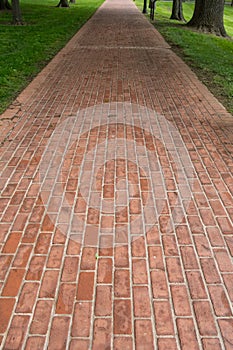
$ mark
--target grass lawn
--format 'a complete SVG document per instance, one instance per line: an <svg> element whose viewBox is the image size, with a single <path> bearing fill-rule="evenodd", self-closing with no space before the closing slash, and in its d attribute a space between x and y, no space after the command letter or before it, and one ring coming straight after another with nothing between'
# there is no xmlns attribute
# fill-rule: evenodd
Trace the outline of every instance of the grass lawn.
<svg viewBox="0 0 233 350"><path fill-rule="evenodd" d="M158 0L156 4L155 19L154 24L156 28L164 37L171 46L173 50L187 62L199 77L208 87L213 93L225 106L233 114L233 39L222 38L206 34L202 34L187 27L182 23L169 19L171 14L172 5L172 1L162 1ZM225 4L224 24L228 35L233 37L233 8ZM183 3L184 16L186 20L190 19L193 13L194 4L192 1ZM141 10L143 6L143 0L136 0L136 3Z"/></svg>
<svg viewBox="0 0 233 350"><path fill-rule="evenodd" d="M72 4L70 8L55 8L59 0L20 0L21 8L25 25L23 26L14 26L10 25L11 19L11 12L0 12L0 56L1 60L0 71L0 114L28 83L64 45L68 41L96 10L104 0L78 0L76 5Z"/></svg>

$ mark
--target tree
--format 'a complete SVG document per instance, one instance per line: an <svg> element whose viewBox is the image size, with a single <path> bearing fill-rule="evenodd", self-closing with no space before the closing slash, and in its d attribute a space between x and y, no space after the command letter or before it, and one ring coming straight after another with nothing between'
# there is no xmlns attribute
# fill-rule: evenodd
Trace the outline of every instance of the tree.
<svg viewBox="0 0 233 350"><path fill-rule="evenodd" d="M170 19L173 19L181 21L185 21L183 14L182 1L183 0L173 0L172 13Z"/></svg>
<svg viewBox="0 0 233 350"><path fill-rule="evenodd" d="M69 4L67 0L60 0L57 6L58 7L69 7Z"/></svg>
<svg viewBox="0 0 233 350"><path fill-rule="evenodd" d="M0 10L11 10L11 6L8 0L0 0Z"/></svg>
<svg viewBox="0 0 233 350"><path fill-rule="evenodd" d="M227 35L224 26L223 18L224 10L224 0L195 0L195 6L193 15L191 19L187 24L188 26L193 27L204 32L226 37Z"/></svg>
<svg viewBox="0 0 233 350"><path fill-rule="evenodd" d="M12 7L13 23L15 25L22 25L23 23L21 12L19 1L20 0L12 0Z"/></svg>

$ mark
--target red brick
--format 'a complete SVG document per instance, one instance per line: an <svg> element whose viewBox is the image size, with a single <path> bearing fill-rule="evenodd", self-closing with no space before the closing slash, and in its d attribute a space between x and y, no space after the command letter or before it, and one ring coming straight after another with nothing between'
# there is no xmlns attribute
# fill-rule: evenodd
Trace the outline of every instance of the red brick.
<svg viewBox="0 0 233 350"><path fill-rule="evenodd" d="M212 253L210 249L210 245L209 245L208 241L204 235L196 235L198 236L194 236L194 240L198 256L201 257L211 257L212 255Z"/></svg>
<svg viewBox="0 0 233 350"><path fill-rule="evenodd" d="M220 328L224 343L225 347L226 350L232 350L233 338L233 320L231 319L219 319L218 322Z"/></svg>
<svg viewBox="0 0 233 350"><path fill-rule="evenodd" d="M37 303L32 322L30 329L30 333L33 334L40 334L42 335L47 333L49 321L50 321L51 314L53 303L52 301L39 300Z"/></svg>
<svg viewBox="0 0 233 350"><path fill-rule="evenodd" d="M233 265L231 260L225 249L217 249L214 251L215 257L217 261L218 266L221 272L233 272Z"/></svg>
<svg viewBox="0 0 233 350"><path fill-rule="evenodd" d="M135 328L136 344L136 348L138 349L149 350L154 349L153 337L151 321L143 319L144 320L136 320L135 323Z"/></svg>
<svg viewBox="0 0 233 350"><path fill-rule="evenodd" d="M69 350L78 350L76 349L84 350L88 350L89 348L89 340L76 339L72 339L74 340L71 340Z"/></svg>
<svg viewBox="0 0 233 350"><path fill-rule="evenodd" d="M103 319L99 318L94 321L94 334L93 339L92 350L97 350L105 348L106 349L110 349L111 347L111 338L112 334L111 321L110 319Z"/></svg>
<svg viewBox="0 0 233 350"><path fill-rule="evenodd" d="M223 277L224 283L227 289L228 294L230 298L231 302L233 302L233 274L224 274Z"/></svg>
<svg viewBox="0 0 233 350"><path fill-rule="evenodd" d="M98 265L97 282L100 283L112 283L112 259L110 258L99 258L98 261Z"/></svg>
<svg viewBox="0 0 233 350"><path fill-rule="evenodd" d="M67 317L54 317L52 323L51 331L49 340L48 349L49 350L62 350L66 348L66 345L68 341L68 335L70 319Z"/></svg>
<svg viewBox="0 0 233 350"><path fill-rule="evenodd" d="M207 284L211 284L220 283L221 281L214 259L210 258L204 258L200 260L203 273L204 273L205 280Z"/></svg>
<svg viewBox="0 0 233 350"><path fill-rule="evenodd" d="M60 268L61 265L64 248L63 246L55 245L53 246L52 246L50 251L48 260L47 265L48 268Z"/></svg>
<svg viewBox="0 0 233 350"><path fill-rule="evenodd" d="M33 337L29 337L27 341L25 350L29 350L33 349L34 350L40 350L44 348L45 341L45 337L33 336L35 337L31 336Z"/></svg>
<svg viewBox="0 0 233 350"><path fill-rule="evenodd" d="M19 232L12 232L9 236L3 248L2 253L8 253L6 254L14 253L16 252L18 245L20 239L22 234Z"/></svg>
<svg viewBox="0 0 233 350"><path fill-rule="evenodd" d="M115 249L115 255L114 253L115 261L115 266L121 268L119 267L125 268L129 267L129 263L128 248L127 246L117 246Z"/></svg>
<svg viewBox="0 0 233 350"><path fill-rule="evenodd" d="M222 349L221 346L219 339L215 338L204 338L202 339L203 349L206 350L220 350Z"/></svg>
<svg viewBox="0 0 233 350"><path fill-rule="evenodd" d="M78 257L66 257L65 260L62 275L61 280L64 282L76 282L77 276L78 267L79 259Z"/></svg>
<svg viewBox="0 0 233 350"><path fill-rule="evenodd" d="M100 236L99 247L99 256L113 256L113 236L111 235L102 235ZM115 250L118 250L118 246L117 249Z"/></svg>
<svg viewBox="0 0 233 350"><path fill-rule="evenodd" d="M155 301L154 303L155 323L155 324L157 335L174 335L174 328L172 320L171 307L170 303L167 301Z"/></svg>
<svg viewBox="0 0 233 350"><path fill-rule="evenodd" d="M74 235L70 235L70 237L67 249L67 255L74 255L78 256L80 254L81 248L81 243L82 239L81 235L77 235L73 234Z"/></svg>
<svg viewBox="0 0 233 350"><path fill-rule="evenodd" d="M214 316L212 313L209 302L207 301L197 301L192 305L194 305L194 309L200 334L202 336L212 336L217 335L217 332L214 320Z"/></svg>
<svg viewBox="0 0 233 350"><path fill-rule="evenodd" d="M182 283L184 280L181 266L180 259L181 258L168 258L170 257L166 258L166 262L168 274L168 278L170 283Z"/></svg>
<svg viewBox="0 0 233 350"><path fill-rule="evenodd" d="M155 226L146 226L146 236L147 244L160 244L160 238L159 229Z"/></svg>
<svg viewBox="0 0 233 350"><path fill-rule="evenodd" d="M114 305L114 316L113 320L114 328L114 334L132 334L132 330L131 309L131 304L130 300L124 299L120 300L115 300Z"/></svg>
<svg viewBox="0 0 233 350"><path fill-rule="evenodd" d="M230 221L227 217L218 217L217 220L220 227L220 229L222 233L222 234L226 235L230 234L231 236L233 233L233 227Z"/></svg>
<svg viewBox="0 0 233 350"><path fill-rule="evenodd" d="M111 286L99 285L101 286L97 286L96 291L95 314L97 316L110 316L112 313L112 288Z"/></svg>
<svg viewBox="0 0 233 350"><path fill-rule="evenodd" d="M11 269L9 274L2 292L2 296L13 296L11 297L17 296L19 290L25 273L25 270L23 269Z"/></svg>
<svg viewBox="0 0 233 350"><path fill-rule="evenodd" d="M39 284L38 283L30 282L26 282L24 285L20 294L16 309L16 312L23 313L31 313L35 302L39 286Z"/></svg>
<svg viewBox="0 0 233 350"><path fill-rule="evenodd" d="M96 255L97 249L95 248L88 247L84 247L82 252L81 265L81 269L84 270L95 270L96 266Z"/></svg>
<svg viewBox="0 0 233 350"><path fill-rule="evenodd" d="M168 290L165 272L161 270L153 270L151 273L151 277L153 296L156 299L164 298L162 299L168 299Z"/></svg>
<svg viewBox="0 0 233 350"><path fill-rule="evenodd" d="M176 340L172 338L158 338L158 349L161 350L168 350L166 349L173 350L178 350L176 342Z"/></svg>
<svg viewBox="0 0 233 350"><path fill-rule="evenodd" d="M180 225L176 227L176 233L178 241L180 245L185 244L192 244L192 242L191 240L188 226L184 225Z"/></svg>
<svg viewBox="0 0 233 350"><path fill-rule="evenodd" d="M125 298L130 297L130 274L129 270L121 270L117 269L116 271L115 269L114 280L114 291L115 297L123 297Z"/></svg>
<svg viewBox="0 0 233 350"><path fill-rule="evenodd" d="M77 296L77 300L92 300L93 296L94 278L94 272L81 272L79 276L78 285Z"/></svg>
<svg viewBox="0 0 233 350"><path fill-rule="evenodd" d="M73 319L72 328L72 332L71 330L72 337L89 337L90 333L91 322L92 308L92 304L89 302L77 302L75 306Z"/></svg>
<svg viewBox="0 0 233 350"><path fill-rule="evenodd" d="M33 256L30 263L28 271L26 277L27 280L40 280L43 270L45 264L46 258L45 256Z"/></svg>
<svg viewBox="0 0 233 350"><path fill-rule="evenodd" d="M15 303L15 299L13 298L0 298L0 333L4 333L6 331L13 309Z"/></svg>
<svg viewBox="0 0 233 350"><path fill-rule="evenodd" d="M218 285L214 286L208 286L210 295L213 305L216 315L220 317L228 316L232 316L232 314L231 309L224 290L222 286L221 285Z"/></svg>
<svg viewBox="0 0 233 350"><path fill-rule="evenodd" d="M59 274L59 271L53 270L47 270L49 271L45 271L41 287L40 292L39 294L40 298L54 298L57 286L57 282Z"/></svg>
<svg viewBox="0 0 233 350"><path fill-rule="evenodd" d="M164 252L165 256L176 256L178 255L178 251L176 242L175 237L174 235L167 235L162 237L162 240L164 248Z"/></svg>
<svg viewBox="0 0 233 350"><path fill-rule="evenodd" d="M162 250L160 246L149 246L148 249L149 257L149 261L150 269L159 269L164 270L163 254Z"/></svg>
<svg viewBox="0 0 233 350"><path fill-rule="evenodd" d="M190 270L194 269L198 269L198 265L197 261L193 247L189 246L183 246L179 249L181 249L181 253L184 266L184 268Z"/></svg>
<svg viewBox="0 0 233 350"><path fill-rule="evenodd" d="M132 262L132 273L133 283L136 284L147 284L148 282L147 268L145 259L133 259Z"/></svg>
<svg viewBox="0 0 233 350"><path fill-rule="evenodd" d="M207 296L202 278L200 272L196 271L191 271L193 272L186 272L190 291L190 292L192 299L206 299L207 297Z"/></svg>
<svg viewBox="0 0 233 350"><path fill-rule="evenodd" d="M49 247L51 238L51 234L49 233L42 233L38 236L37 241L35 248L35 254L47 254Z"/></svg>
<svg viewBox="0 0 233 350"><path fill-rule="evenodd" d="M24 338L27 332L27 328L29 321L30 317L28 316L14 316L14 317L10 326L4 346L4 349L21 349L23 344Z"/></svg>
<svg viewBox="0 0 233 350"><path fill-rule="evenodd" d="M132 338L126 337L122 337L118 336L120 337L115 337L114 340L114 349L117 350L123 350L121 349L128 350L133 350L133 343Z"/></svg>
<svg viewBox="0 0 233 350"><path fill-rule="evenodd" d="M135 239L134 239L131 245L132 245L132 256L135 257L145 257L146 255L145 246L145 242L144 237L140 237Z"/></svg>
<svg viewBox="0 0 233 350"><path fill-rule="evenodd" d="M57 303L56 306L56 313L59 314L72 314L74 301L75 296L76 292L76 284L68 284L64 283L60 285Z"/></svg>
<svg viewBox="0 0 233 350"><path fill-rule="evenodd" d="M189 349L195 350L199 350L199 347L196 336L195 331L194 325L192 319L185 318L183 319L179 318L178 317L177 322L178 333L181 345L182 350L191 350Z"/></svg>
<svg viewBox="0 0 233 350"><path fill-rule="evenodd" d="M178 316L191 316L191 312L190 303L188 295L186 286L182 285L172 285L171 287L172 299L173 301L175 314Z"/></svg>
<svg viewBox="0 0 233 350"><path fill-rule="evenodd" d="M150 317L151 313L150 306L150 299L149 295L148 288L143 286L136 286L134 287L133 288L133 293L134 309L134 313L135 317Z"/></svg>
<svg viewBox="0 0 233 350"><path fill-rule="evenodd" d="M8 255L1 255L0 258L0 280L3 280L4 279L7 272L10 266L11 260L12 260L12 256Z"/></svg>
<svg viewBox="0 0 233 350"><path fill-rule="evenodd" d="M40 227L39 224L28 224L25 230L25 232L22 238L22 243L34 243L36 240L37 235Z"/></svg>
<svg viewBox="0 0 233 350"><path fill-rule="evenodd" d="M16 267L26 267L27 264L33 247L32 245L20 245L19 247L13 263L13 266Z"/></svg>

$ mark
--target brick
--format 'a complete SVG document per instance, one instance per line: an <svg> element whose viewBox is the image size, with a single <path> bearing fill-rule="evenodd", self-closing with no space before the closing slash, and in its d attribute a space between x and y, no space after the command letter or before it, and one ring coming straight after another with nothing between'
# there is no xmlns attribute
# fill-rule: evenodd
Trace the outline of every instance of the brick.
<svg viewBox="0 0 233 350"><path fill-rule="evenodd" d="M68 337L69 325L70 319L67 317L54 317L52 323L51 331L49 340L48 349L49 350L61 350L65 348L68 341Z"/></svg>
<svg viewBox="0 0 233 350"><path fill-rule="evenodd" d="M145 246L145 242L143 237L139 237L139 238L134 239L132 243L131 242L132 250L132 256L135 257L145 257L146 255Z"/></svg>
<svg viewBox="0 0 233 350"><path fill-rule="evenodd" d="M233 320L231 319L219 319L218 322L223 339L225 347L226 350L230 350L232 349L233 339Z"/></svg>
<svg viewBox="0 0 233 350"><path fill-rule="evenodd" d="M111 235L102 235L100 236L99 245L99 256L113 256L113 236ZM118 250L118 246L117 249L115 250Z"/></svg>
<svg viewBox="0 0 233 350"><path fill-rule="evenodd" d="M26 344L25 350L29 350L33 349L36 350L40 350L44 348L45 341L45 337L33 336L31 337L29 337Z"/></svg>
<svg viewBox="0 0 233 350"><path fill-rule="evenodd" d="M89 337L90 333L91 322L92 310L92 304L89 302L80 302L76 303L73 316L72 329L71 333L72 337Z"/></svg>
<svg viewBox="0 0 233 350"><path fill-rule="evenodd" d="M191 316L191 312L190 303L188 295L186 286L184 285L172 285L171 288L172 298L174 306L174 311L177 316Z"/></svg>
<svg viewBox="0 0 233 350"><path fill-rule="evenodd" d="M29 321L29 316L14 316L8 332L6 340L4 345L4 349L21 349L25 336L27 332L27 328Z"/></svg>
<svg viewBox="0 0 233 350"><path fill-rule="evenodd" d="M45 263L46 257L44 256L33 256L30 263L28 271L26 277L27 280L40 280L43 270Z"/></svg>
<svg viewBox="0 0 233 350"><path fill-rule="evenodd" d="M75 296L76 292L76 284L68 284L64 283L60 285L57 303L56 306L56 314L72 314L74 301Z"/></svg>
<svg viewBox="0 0 233 350"><path fill-rule="evenodd" d="M92 348L93 350L104 349L102 348L110 349L111 345L111 339L112 333L111 320L109 319L105 319L99 318L94 321L94 332Z"/></svg>
<svg viewBox="0 0 233 350"><path fill-rule="evenodd" d="M114 316L113 320L114 330L114 334L132 334L132 330L131 309L131 304L130 300L124 299L120 300L115 300L114 305Z"/></svg>
<svg viewBox="0 0 233 350"><path fill-rule="evenodd" d="M189 246L183 246L179 249L181 249L181 253L182 259L184 266L185 269L189 270L198 269L198 265L197 261L193 247Z"/></svg>
<svg viewBox="0 0 233 350"><path fill-rule="evenodd" d="M82 252L81 265L81 269L84 270L95 270L96 266L96 255L97 249L95 248L88 247L84 247Z"/></svg>
<svg viewBox="0 0 233 350"><path fill-rule="evenodd" d="M215 338L207 338L205 339L206 338L202 339L203 349L206 350L220 350L222 349L221 346L219 339Z"/></svg>
<svg viewBox="0 0 233 350"><path fill-rule="evenodd" d="M231 309L224 290L222 286L221 285L218 285L214 286L210 286L208 287L210 295L213 305L216 315L220 317L228 316L232 316L232 314Z"/></svg>
<svg viewBox="0 0 233 350"><path fill-rule="evenodd" d="M190 349L195 350L199 350L199 347L196 336L195 331L194 325L192 319L185 318L185 319L178 318L177 321L177 323L178 333L181 345L182 350L186 350Z"/></svg>
<svg viewBox="0 0 233 350"><path fill-rule="evenodd" d="M134 316L137 317L150 317L151 313L150 306L150 300L148 288L143 286L137 286L133 287L133 292L134 312Z"/></svg>
<svg viewBox="0 0 233 350"><path fill-rule="evenodd" d="M21 237L21 233L19 232L12 232L9 236L3 248L2 253L8 253L6 254L14 253L16 252L18 245L19 242Z"/></svg>
<svg viewBox="0 0 233 350"><path fill-rule="evenodd" d="M224 242L222 236L218 227L207 227L207 232L211 245L214 247L224 246Z"/></svg>
<svg viewBox="0 0 233 350"><path fill-rule="evenodd" d="M156 299L161 299L159 298L168 299L168 290L165 272L161 270L153 270L151 273L151 278L153 297Z"/></svg>
<svg viewBox="0 0 233 350"><path fill-rule="evenodd" d="M192 242L191 240L188 226L184 225L180 225L176 227L176 233L178 241L178 242L180 245L184 244L192 244Z"/></svg>
<svg viewBox="0 0 233 350"><path fill-rule="evenodd" d="M173 338L158 338L158 349L161 350L167 350L167 349L171 350L175 350L179 349L177 347L176 340Z"/></svg>
<svg viewBox="0 0 233 350"><path fill-rule="evenodd" d="M215 257L219 268L221 272L233 272L233 265L231 260L225 249L216 249L214 252Z"/></svg>
<svg viewBox="0 0 233 350"><path fill-rule="evenodd" d="M233 301L233 274L224 274L223 277L224 283L226 287L229 297L232 303Z"/></svg>
<svg viewBox="0 0 233 350"><path fill-rule="evenodd" d="M17 296L19 290L25 273L25 270L23 269L11 269L9 274L2 292L2 296L9 296L7 297L13 296L11 297Z"/></svg>
<svg viewBox="0 0 233 350"><path fill-rule="evenodd" d="M77 300L92 300L93 296L94 278L94 272L80 272L78 283L77 298Z"/></svg>
<svg viewBox="0 0 233 350"><path fill-rule="evenodd" d="M30 329L30 333L33 334L39 334L44 335L47 333L48 329L48 325L50 320L53 303L52 301L40 300L39 300L36 305L35 311L33 317L33 318Z"/></svg>
<svg viewBox="0 0 233 350"><path fill-rule="evenodd" d="M198 236L194 236L194 240L198 256L201 257L211 257L212 255L208 241L204 235L196 235Z"/></svg>
<svg viewBox="0 0 233 350"><path fill-rule="evenodd" d="M112 283L112 259L110 258L99 258L98 261L98 268L97 279L97 283Z"/></svg>
<svg viewBox="0 0 233 350"><path fill-rule="evenodd" d="M122 337L118 336L120 337L115 337L114 340L114 349L117 350L123 350L121 349L128 350L133 350L133 343L132 338L126 337Z"/></svg>
<svg viewBox="0 0 233 350"><path fill-rule="evenodd" d="M31 313L33 309L34 304L36 299L39 286L39 284L38 283L30 282L26 282L23 286L22 290L20 294L16 309L16 312L21 313Z"/></svg>
<svg viewBox="0 0 233 350"><path fill-rule="evenodd" d="M176 242L175 237L174 235L165 235L167 236L163 236L162 239L164 250L165 257L166 256L178 256L178 251Z"/></svg>
<svg viewBox="0 0 233 350"><path fill-rule="evenodd" d="M57 286L58 277L59 275L59 271L53 270L47 270L49 271L45 271L42 282L41 287L39 294L40 298L54 298Z"/></svg>
<svg viewBox="0 0 233 350"><path fill-rule="evenodd" d="M147 243L148 245L158 244L162 243L160 241L160 236L158 227L154 226L146 226L146 237Z"/></svg>
<svg viewBox="0 0 233 350"><path fill-rule="evenodd" d="M168 258L170 257L166 258L166 262L168 274L168 279L170 283L182 283L184 280L181 266L180 259L181 258Z"/></svg>
<svg viewBox="0 0 233 350"><path fill-rule="evenodd" d="M76 256L80 255L81 248L82 236L77 234L72 234L71 236L70 234L67 250L67 255L76 255Z"/></svg>
<svg viewBox="0 0 233 350"><path fill-rule="evenodd" d="M193 272L188 272L186 273L188 281L190 292L192 299L206 299L207 297L207 296L202 278L200 272L196 271L191 271Z"/></svg>
<svg viewBox="0 0 233 350"><path fill-rule="evenodd" d="M154 304L155 322L156 332L158 336L161 335L174 335L174 328L172 320L171 307L169 302L167 301L155 301Z"/></svg>
<svg viewBox="0 0 233 350"><path fill-rule="evenodd" d="M115 297L123 297L125 298L130 297L130 274L129 270L123 270L117 269L116 271L115 269L114 280L114 293Z"/></svg>
<svg viewBox="0 0 233 350"><path fill-rule="evenodd" d="M47 254L48 250L50 245L51 235L50 233L42 233L40 234L39 234L35 248L35 254Z"/></svg>
<svg viewBox="0 0 233 350"><path fill-rule="evenodd" d="M13 298L0 298L0 333L5 333L6 330L12 313L15 302L15 299Z"/></svg>
<svg viewBox="0 0 233 350"><path fill-rule="evenodd" d="M95 314L97 316L110 316L112 313L112 288L111 286L99 285L101 286L97 286L96 291Z"/></svg>
<svg viewBox="0 0 233 350"><path fill-rule="evenodd" d="M197 301L192 305L194 305L194 309L200 334L202 336L212 336L217 335L217 332L214 320L214 316L212 313L209 302L207 301Z"/></svg>
<svg viewBox="0 0 233 350"><path fill-rule="evenodd" d="M27 264L33 247L32 245L20 245L18 249L17 253L13 262L13 266L16 267L26 267Z"/></svg>
<svg viewBox="0 0 233 350"><path fill-rule="evenodd" d="M163 254L162 250L160 246L150 246L149 248L148 246L149 260L149 264L151 269L159 269L164 270Z"/></svg>
<svg viewBox="0 0 233 350"><path fill-rule="evenodd" d="M207 284L213 284L220 283L221 281L220 276L216 267L216 265L214 259L210 258L204 258L200 260L203 273L204 273L205 280Z"/></svg>
<svg viewBox="0 0 233 350"><path fill-rule="evenodd" d="M119 246L115 247L115 255L114 253L115 261L115 267L121 268L125 268L129 267L129 263L128 248L127 246Z"/></svg>
<svg viewBox="0 0 233 350"><path fill-rule="evenodd" d="M147 268L145 259L133 259L132 262L132 273L133 283L136 284L147 284L148 282Z"/></svg>
<svg viewBox="0 0 233 350"><path fill-rule="evenodd" d="M12 260L12 256L8 255L1 255L0 258L0 280L3 280L4 279L7 272L10 266L11 260Z"/></svg>
<svg viewBox="0 0 233 350"><path fill-rule="evenodd" d="M135 323L135 333L136 341L135 339L137 349L150 350L154 348L153 337L151 320L147 320L143 319L144 320L136 320Z"/></svg>
<svg viewBox="0 0 233 350"><path fill-rule="evenodd" d="M47 263L47 267L50 268L60 268L62 262L62 258L64 249L64 247L59 245L56 245L52 246L50 251Z"/></svg>
<svg viewBox="0 0 233 350"><path fill-rule="evenodd" d="M230 221L227 217L218 217L217 220L220 227L220 229L222 233L222 234L226 235L230 234L231 236L233 233L233 227Z"/></svg>
<svg viewBox="0 0 233 350"><path fill-rule="evenodd" d="M72 339L74 340L71 340L69 350L78 350L76 349L88 350L89 348L89 340L76 339Z"/></svg>
<svg viewBox="0 0 233 350"><path fill-rule="evenodd" d="M64 282L75 282L77 278L77 274L78 268L79 258L77 257L66 257L65 260L63 269L62 274L61 280Z"/></svg>

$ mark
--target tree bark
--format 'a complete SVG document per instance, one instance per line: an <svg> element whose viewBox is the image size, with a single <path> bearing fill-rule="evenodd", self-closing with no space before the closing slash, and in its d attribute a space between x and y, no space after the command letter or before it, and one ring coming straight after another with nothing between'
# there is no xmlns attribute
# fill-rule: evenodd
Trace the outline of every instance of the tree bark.
<svg viewBox="0 0 233 350"><path fill-rule="evenodd" d="M21 12L19 1L20 0L12 0L12 7L13 23L15 25L23 25L23 22Z"/></svg>
<svg viewBox="0 0 233 350"><path fill-rule="evenodd" d="M57 6L58 7L69 7L69 5L67 0L60 0Z"/></svg>
<svg viewBox="0 0 233 350"><path fill-rule="evenodd" d="M147 0L144 0L142 13L145 14L147 13Z"/></svg>
<svg viewBox="0 0 233 350"><path fill-rule="evenodd" d="M11 10L12 8L9 2L7 1L9 0L0 0L0 10Z"/></svg>
<svg viewBox="0 0 233 350"><path fill-rule="evenodd" d="M192 19L187 23L188 26L193 27L203 32L210 33L220 36L226 37L227 35L224 26L223 18L224 10L224 0L195 0L195 7Z"/></svg>
<svg viewBox="0 0 233 350"><path fill-rule="evenodd" d="M170 19L178 20L181 21L185 21L183 14L182 1L183 0L173 0L172 13Z"/></svg>

